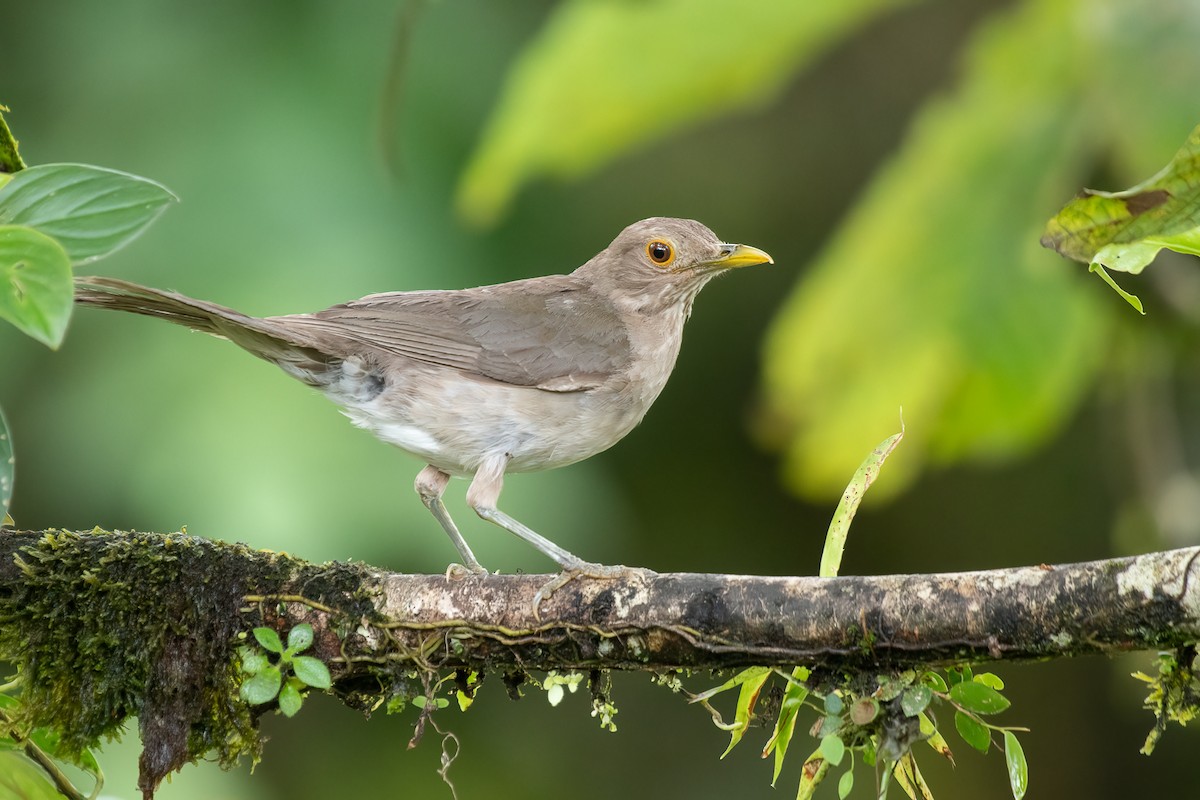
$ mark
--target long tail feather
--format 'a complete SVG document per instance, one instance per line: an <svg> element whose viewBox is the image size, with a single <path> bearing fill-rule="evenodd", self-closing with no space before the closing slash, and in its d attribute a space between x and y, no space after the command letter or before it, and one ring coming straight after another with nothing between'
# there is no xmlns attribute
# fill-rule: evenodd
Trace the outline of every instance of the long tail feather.
<svg viewBox="0 0 1200 800"><path fill-rule="evenodd" d="M296 331L277 321L253 317L217 304L188 297L179 293L161 290L118 279L91 276L75 278L75 302L81 305L110 309L154 317L229 340L256 356L276 364L295 377L314 386L324 385L330 367L340 360L322 351Z"/></svg>

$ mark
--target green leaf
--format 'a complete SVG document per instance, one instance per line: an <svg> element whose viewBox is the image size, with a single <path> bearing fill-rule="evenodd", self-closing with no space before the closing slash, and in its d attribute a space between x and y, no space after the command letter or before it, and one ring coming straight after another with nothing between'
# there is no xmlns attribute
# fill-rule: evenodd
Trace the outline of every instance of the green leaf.
<svg viewBox="0 0 1200 800"><path fill-rule="evenodd" d="M825 760L832 766L838 766L844 758L845 752L845 744L839 736L831 734L822 738L820 747L821 753Z"/></svg>
<svg viewBox="0 0 1200 800"><path fill-rule="evenodd" d="M30 227L0 224L0 318L6 319L23 332L52 348L57 348L64 336L72 309L73 293L70 262L61 245L51 237Z"/></svg>
<svg viewBox="0 0 1200 800"><path fill-rule="evenodd" d="M447 708L449 704L449 700L445 698L440 698L430 699L424 696L418 696L412 699L413 705L420 709L424 709L430 705L437 709Z"/></svg>
<svg viewBox="0 0 1200 800"><path fill-rule="evenodd" d="M824 708L827 714L834 715L841 714L844 709L844 703L841 697L835 692L831 692L824 697Z"/></svg>
<svg viewBox="0 0 1200 800"><path fill-rule="evenodd" d="M282 684L282 678L279 667L272 666L248 678L240 687L240 696L248 703L252 705L259 705L269 702L275 698L279 692Z"/></svg>
<svg viewBox="0 0 1200 800"><path fill-rule="evenodd" d="M753 709L762 687L771 674L769 670L764 670L763 674L750 677L742 682L735 711L735 722L731 731L731 740L727 748L722 754L721 758L725 757L741 740L748 728L753 713Z"/></svg>
<svg viewBox="0 0 1200 800"><path fill-rule="evenodd" d="M313 630L311 625L307 623L300 623L292 628L288 634L288 641L287 648L290 653L295 653L302 652L312 645L313 639Z"/></svg>
<svg viewBox="0 0 1200 800"><path fill-rule="evenodd" d="M1145 314L1144 306L1138 297L1122 289L1108 273L1100 263L1094 263L1089 266L1089 271L1096 273L1106 283L1120 296L1124 299L1140 313Z"/></svg>
<svg viewBox="0 0 1200 800"><path fill-rule="evenodd" d="M948 685L946 681L938 672L928 671L923 674L921 679L923 683L931 688L932 690L944 693L948 691Z"/></svg>
<svg viewBox="0 0 1200 800"><path fill-rule="evenodd" d="M819 570L819 577L835 577L838 573L850 526L866 492L877 476L883 463L903 439L904 431L901 423L901 431L891 436L879 444L859 466L845 490L835 512L827 533Z"/></svg>
<svg viewBox="0 0 1200 800"><path fill-rule="evenodd" d="M1047 224L1041 243L1065 256L1085 263L1139 310L1143 311L1139 300L1119 288L1103 268L1135 274L1140 273L1164 247L1185 254L1200 255L1200 127L1196 127L1168 165L1146 181L1121 192L1085 191L1066 205Z"/></svg>
<svg viewBox="0 0 1200 800"><path fill-rule="evenodd" d="M308 686L318 689L328 689L331 685L331 675L326 665L319 659L307 656L297 656L292 659L292 666L295 676Z"/></svg>
<svg viewBox="0 0 1200 800"><path fill-rule="evenodd" d="M290 680L282 686L279 692L278 705L281 712L287 717L292 717L300 710L303 699L297 687Z"/></svg>
<svg viewBox="0 0 1200 800"><path fill-rule="evenodd" d="M932 690L926 685L916 685L904 691L901 697L901 707L905 715L909 717L916 716L927 708L932 700L933 694Z"/></svg>
<svg viewBox="0 0 1200 800"><path fill-rule="evenodd" d="M283 652L283 645L276 631L268 627L257 627L253 629L253 634L255 638L262 647L268 651L279 654Z"/></svg>
<svg viewBox="0 0 1200 800"><path fill-rule="evenodd" d="M973 674L970 666L964 666L953 668L946 670L947 683L952 687L964 681L969 681L973 680Z"/></svg>
<svg viewBox="0 0 1200 800"><path fill-rule="evenodd" d="M805 762L802 769L801 779L798 786L797 800L811 800L818 785L822 782L830 767L829 763L820 755L820 747L809 756Z"/></svg>
<svg viewBox="0 0 1200 800"><path fill-rule="evenodd" d="M962 739L968 744L981 752L986 754L990 746L990 733L986 727L974 719L960 711L955 711L955 725Z"/></svg>
<svg viewBox="0 0 1200 800"><path fill-rule="evenodd" d="M967 710L986 715L1000 713L1011 705L1010 701L990 686L972 680L959 683L952 687L950 691L950 699Z"/></svg>
<svg viewBox="0 0 1200 800"><path fill-rule="evenodd" d="M1022 800L1028 788L1028 773L1026 760L1021 746L1015 735L1010 731L1003 731L1005 755L1011 787L1015 800Z"/></svg>
<svg viewBox="0 0 1200 800"><path fill-rule="evenodd" d="M260 652L249 651L241 656L241 664L243 672L250 674L257 674L270 666L270 662L267 656Z"/></svg>
<svg viewBox="0 0 1200 800"><path fill-rule="evenodd" d="M938 753L954 764L953 754L946 740L927 714L921 712L918 716L921 733L926 739L927 744Z"/></svg>
<svg viewBox="0 0 1200 800"><path fill-rule="evenodd" d="M845 800L853 789L854 781L853 767L844 773L839 780L838 785L838 794L839 800Z"/></svg>
<svg viewBox="0 0 1200 800"><path fill-rule="evenodd" d="M889 480L871 492L875 499L898 492L914 479L926 462L944 464L964 460L993 462L1025 453L1069 420L1103 361L1105 311L1077 277L1030 243L1044 225L1044 200L1076 180L1087 154L1079 140L1090 133L1079 121L1077 83L1087 70L1076 59L1098 51L1079 49L1090 28L1073 3L1017 3L991 16L966 45L958 90L923 107L894 158L878 174L782 307L766 341L764 368L767 428L761 434L785 453L785 478L802 496L835 498L861 459L861 449L894 428L896 409L903 406L907 445L889 461Z"/></svg>
<svg viewBox="0 0 1200 800"><path fill-rule="evenodd" d="M6 519L8 514L14 489L15 471L15 460L10 432L2 409L0 409L0 520Z"/></svg>
<svg viewBox="0 0 1200 800"><path fill-rule="evenodd" d="M840 37L897 0L807 0L766 0L736 5L718 0L657 0L653 2L597 2L572 0L556 5L539 35L529 43L507 76L503 92L461 180L457 202L464 216L478 223L492 222L506 210L522 183L543 175L572 178L592 172L622 153L661 138L683 126L720 116L736 109L760 107L787 86L794 71L834 45Z"/></svg>
<svg viewBox="0 0 1200 800"><path fill-rule="evenodd" d="M988 672L979 674L973 677L974 681L985 685L998 691L1002 691L1005 685L1003 680L996 674Z"/></svg>
<svg viewBox="0 0 1200 800"><path fill-rule="evenodd" d="M900 786L912 800L933 800L933 796L920 771L911 752L909 752L899 759L893 767L892 772Z"/></svg>
<svg viewBox="0 0 1200 800"><path fill-rule="evenodd" d="M58 792L40 767L18 751L2 751L0 755L0 796L30 800L62 800L62 795Z"/></svg>
<svg viewBox="0 0 1200 800"><path fill-rule="evenodd" d="M762 754L764 758L774 753L774 768L772 782L774 787L782 768L788 747L795 730L799 712L810 691L800 681L808 678L808 669L801 667L793 669L792 677L797 681L789 683L784 695L772 735L764 747Z"/></svg>
<svg viewBox="0 0 1200 800"><path fill-rule="evenodd" d="M720 685L691 697L688 702L693 703L705 701L720 693L744 684L748 681L764 680L770 673L770 668L764 667L751 667L741 671L731 678Z"/></svg>
<svg viewBox="0 0 1200 800"><path fill-rule="evenodd" d="M83 264L106 256L133 240L171 203L178 200L168 189L153 181L119 171L81 164L47 164L27 168L16 174L0 191L0 224L18 224L33 227L54 238L64 247L72 264Z"/></svg>

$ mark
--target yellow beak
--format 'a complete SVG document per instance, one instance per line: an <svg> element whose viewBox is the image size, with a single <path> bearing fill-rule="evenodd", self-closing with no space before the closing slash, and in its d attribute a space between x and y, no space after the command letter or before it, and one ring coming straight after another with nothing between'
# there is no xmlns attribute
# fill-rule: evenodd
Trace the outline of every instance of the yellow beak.
<svg viewBox="0 0 1200 800"><path fill-rule="evenodd" d="M722 269L736 268L765 263L774 263L772 257L764 251L751 246L739 244L721 244L722 254L711 262L710 266Z"/></svg>

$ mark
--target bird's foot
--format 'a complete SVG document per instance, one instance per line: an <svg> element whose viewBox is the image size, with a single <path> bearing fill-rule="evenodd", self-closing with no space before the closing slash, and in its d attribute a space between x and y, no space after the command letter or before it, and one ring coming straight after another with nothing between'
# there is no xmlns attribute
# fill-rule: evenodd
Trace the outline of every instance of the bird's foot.
<svg viewBox="0 0 1200 800"><path fill-rule="evenodd" d="M580 561L566 566L561 572L541 586L533 597L534 617L540 619L539 610L541 604L555 592L577 578L590 578L602 580L611 580L636 578L644 580L658 575L654 571L644 568L619 565L606 565Z"/></svg>
<svg viewBox="0 0 1200 800"><path fill-rule="evenodd" d="M457 563L450 563L447 568L445 574L446 581L456 581L465 579L474 575L487 575L491 573L478 562L474 562L465 566Z"/></svg>

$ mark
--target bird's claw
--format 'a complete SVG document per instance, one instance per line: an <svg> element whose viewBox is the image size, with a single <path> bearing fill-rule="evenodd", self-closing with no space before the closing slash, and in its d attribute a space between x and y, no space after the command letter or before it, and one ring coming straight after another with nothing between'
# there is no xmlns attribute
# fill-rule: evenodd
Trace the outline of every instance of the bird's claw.
<svg viewBox="0 0 1200 800"><path fill-rule="evenodd" d="M489 575L489 571L477 562L469 565L464 565L456 563L450 563L447 568L445 574L446 581L456 581L465 579L474 575Z"/></svg>

